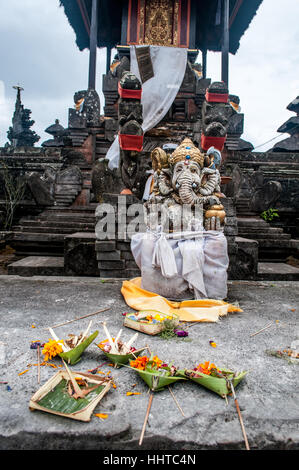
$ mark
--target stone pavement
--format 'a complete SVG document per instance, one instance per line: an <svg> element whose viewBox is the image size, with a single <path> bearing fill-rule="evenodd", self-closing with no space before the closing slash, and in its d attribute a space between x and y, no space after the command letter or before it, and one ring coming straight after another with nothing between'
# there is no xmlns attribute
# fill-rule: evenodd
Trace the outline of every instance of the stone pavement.
<svg viewBox="0 0 299 470"><path fill-rule="evenodd" d="M41 367L41 385L37 384L37 367L27 365L36 363L36 351L30 349L30 341L35 340L47 341L51 337L45 328L110 306L107 312L54 329L59 337L82 331L87 325L89 320L93 318L93 330L99 329L99 340L104 338L100 321L106 320L111 334L116 334L123 325L122 313L129 310L120 294L121 280L101 281L95 278L49 277L23 277L2 275L0 279L1 340L0 345L0 380L9 384L0 383L0 450L58 450L139 450L138 444L149 397L146 386L132 370L126 368L112 369L106 364L101 367L102 372L111 371L118 388L110 390L94 411L109 414L105 421L93 416L90 422L85 423L37 411L30 411L28 406L31 396L57 371L49 367ZM298 365L293 362L267 354L268 350L298 348L299 336L297 323L299 282L269 281L231 281L229 285L229 300L239 302L244 313L230 314L216 323L197 323L189 327L189 338L166 339L139 334L137 346L148 344L153 352L167 362L173 361L180 368L194 366L203 361L213 361L216 365L229 367L235 370L246 369L251 371L236 389L246 431L251 449L299 449L299 405L296 390L298 383ZM191 382L176 383L172 389L184 415L182 415L168 389L155 394L142 447L145 450L198 450L245 449L244 442L233 398L229 396L228 403L217 395ZM105 362L105 358L94 342L85 352L80 363L71 369L85 372ZM135 332L123 327L123 336L127 340ZM140 395L126 396L127 391L141 392ZM253 336L258 331L270 323L272 326ZM218 347L211 347L209 340L214 340ZM54 359L53 364L61 364L60 359ZM28 368L25 374L17 375Z"/></svg>

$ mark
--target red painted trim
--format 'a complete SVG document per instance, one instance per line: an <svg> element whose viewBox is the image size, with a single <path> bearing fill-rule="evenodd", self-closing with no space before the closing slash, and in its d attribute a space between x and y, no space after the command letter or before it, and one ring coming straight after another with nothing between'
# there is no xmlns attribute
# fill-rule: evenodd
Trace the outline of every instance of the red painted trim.
<svg viewBox="0 0 299 470"><path fill-rule="evenodd" d="M77 3L79 7L85 28L87 32L88 36L90 36L90 20L88 16L85 4L82 0L77 0Z"/></svg>
<svg viewBox="0 0 299 470"><path fill-rule="evenodd" d="M205 136L203 133L201 136L201 148L206 151L207 150L212 146L213 146L220 151L222 151L226 140L226 135L225 137Z"/></svg>
<svg viewBox="0 0 299 470"><path fill-rule="evenodd" d="M187 17L187 42L186 47L189 47L190 33L190 20L191 4L191 0L188 0L188 4Z"/></svg>
<svg viewBox="0 0 299 470"><path fill-rule="evenodd" d="M136 20L136 41L132 40L131 39L131 26L132 20L131 22L132 16L132 0L129 0L128 15L127 34L127 42L128 44L135 45L139 44L139 40L140 32L139 28L140 16L140 0L137 0L137 16L135 20Z"/></svg>
<svg viewBox="0 0 299 470"><path fill-rule="evenodd" d="M147 7L147 0L144 0L144 20L143 31L143 35L142 40L144 44L145 42L146 27L147 13L146 14Z"/></svg>
<svg viewBox="0 0 299 470"><path fill-rule="evenodd" d="M125 89L121 87L120 82L118 84L118 92L121 98L137 99L139 100L141 99L142 89L136 90Z"/></svg>
<svg viewBox="0 0 299 470"><path fill-rule="evenodd" d="M187 0L187 18L183 18L186 22L186 43L184 44L181 43L181 38L182 18L182 0L180 0L179 6L178 23L178 47L189 47L190 24L190 13L191 9L190 0Z"/></svg>
<svg viewBox="0 0 299 470"><path fill-rule="evenodd" d="M213 93L209 93L207 90L205 96L206 101L211 102L223 103L227 103L228 101L228 94Z"/></svg>
<svg viewBox="0 0 299 470"><path fill-rule="evenodd" d="M140 135L134 135L122 134L118 133L119 139L119 144L121 149L124 150L141 152L143 148L143 135L139 136Z"/></svg>
<svg viewBox="0 0 299 470"><path fill-rule="evenodd" d="M138 0L137 21L137 44L139 44L140 38L140 26L139 28L140 22L140 0Z"/></svg>

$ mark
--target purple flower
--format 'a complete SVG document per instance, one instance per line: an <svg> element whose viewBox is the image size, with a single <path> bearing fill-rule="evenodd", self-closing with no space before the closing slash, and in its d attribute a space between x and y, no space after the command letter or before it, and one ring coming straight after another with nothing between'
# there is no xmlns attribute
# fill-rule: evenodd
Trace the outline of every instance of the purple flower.
<svg viewBox="0 0 299 470"><path fill-rule="evenodd" d="M176 336L183 337L184 337L188 336L188 332L183 330L179 330L175 329L174 332L178 335Z"/></svg>

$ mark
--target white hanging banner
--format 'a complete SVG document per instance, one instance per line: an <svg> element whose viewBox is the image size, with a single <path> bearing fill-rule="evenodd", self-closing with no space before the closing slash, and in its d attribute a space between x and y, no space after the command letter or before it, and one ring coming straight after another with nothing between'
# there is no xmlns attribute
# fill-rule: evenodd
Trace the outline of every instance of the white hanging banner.
<svg viewBox="0 0 299 470"><path fill-rule="evenodd" d="M150 45L150 53L154 72L154 76L145 82L142 87L142 92L141 103L143 106L143 122L142 127L145 132L155 127L163 118L169 110L181 86L185 74L187 63L187 48L178 48ZM119 141L117 136L108 151L106 157L109 161L108 167L111 169L119 167ZM135 50L135 47L143 47L141 46L130 46L130 68L132 73L141 81Z"/></svg>

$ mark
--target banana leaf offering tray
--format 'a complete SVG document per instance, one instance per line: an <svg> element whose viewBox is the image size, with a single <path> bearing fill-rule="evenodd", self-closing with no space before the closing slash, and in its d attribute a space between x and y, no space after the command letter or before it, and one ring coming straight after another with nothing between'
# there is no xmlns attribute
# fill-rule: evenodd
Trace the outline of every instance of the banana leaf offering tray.
<svg viewBox="0 0 299 470"><path fill-rule="evenodd" d="M156 335L162 332L165 327L164 322L167 320L172 322L174 329L179 323L179 317L174 314L165 314L161 312L154 310L143 310L138 312L133 312L127 313L124 319L124 326L131 328L146 334L152 335Z"/></svg>
<svg viewBox="0 0 299 470"><path fill-rule="evenodd" d="M139 356L134 360L130 361L130 368L134 370L148 386L151 391L161 391L166 387L173 384L178 381L187 380L187 378L178 373L177 368L171 364L167 364L152 353L150 357L144 356Z"/></svg>
<svg viewBox="0 0 299 470"><path fill-rule="evenodd" d="M32 397L29 404L30 410L38 410L65 417L81 421L90 421L91 415L95 407L109 390L112 384L112 380L108 378L103 378L81 372L73 372L61 370L57 373L40 388Z"/></svg>
<svg viewBox="0 0 299 470"><path fill-rule="evenodd" d="M91 321L85 331L77 335L69 334L67 339L62 340L57 337L52 328L49 328L50 333L56 342L56 346L60 347L60 351L58 354L61 358L65 360L68 364L73 365L77 364L81 359L82 354L93 341L94 341L98 334L98 330L89 335L92 323ZM51 348L51 343L49 343L49 348ZM47 346L45 351L47 353Z"/></svg>
<svg viewBox="0 0 299 470"><path fill-rule="evenodd" d="M125 342L120 339L121 334L122 330L119 331L116 337L112 337L109 331L106 326L106 322L103 322L103 326L104 332L107 338L103 340L97 345L105 356L116 366L114 367L120 367L126 364L131 360L138 357L147 347L136 349L133 345L136 340L138 336L137 332L129 341Z"/></svg>
<svg viewBox="0 0 299 470"><path fill-rule="evenodd" d="M178 370L177 374L190 380L216 393L224 398L232 392L232 384L234 388L238 385L248 372L249 371L235 372L229 369L216 367L213 363L206 362L202 364L199 364L196 368L192 369Z"/></svg>

